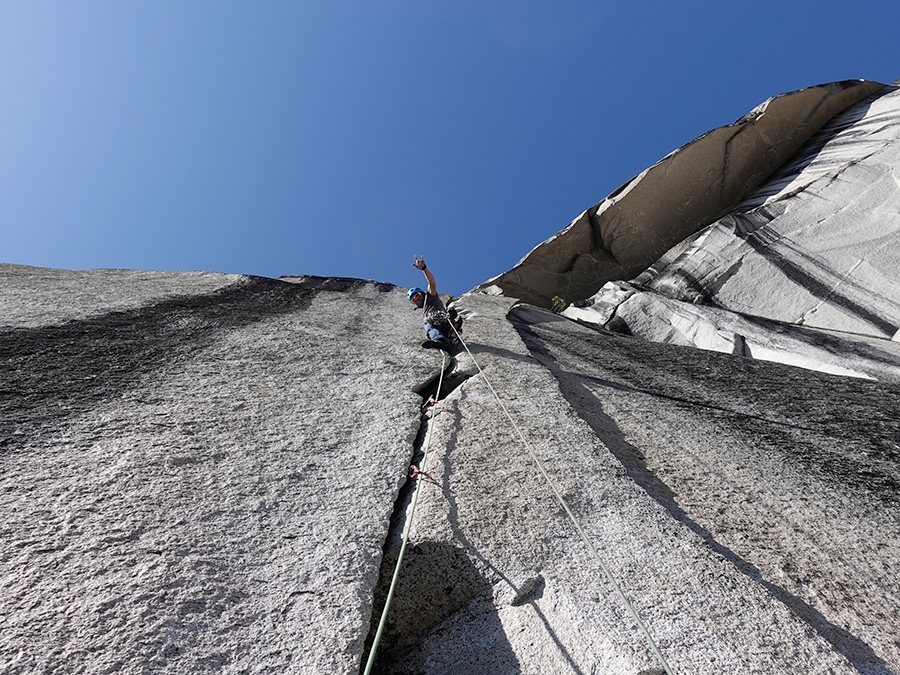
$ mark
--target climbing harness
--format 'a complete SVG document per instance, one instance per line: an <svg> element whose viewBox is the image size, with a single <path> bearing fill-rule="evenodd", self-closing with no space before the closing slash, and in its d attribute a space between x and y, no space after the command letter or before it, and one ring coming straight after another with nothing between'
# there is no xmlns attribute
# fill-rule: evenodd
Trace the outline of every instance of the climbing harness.
<svg viewBox="0 0 900 675"><path fill-rule="evenodd" d="M457 338L471 358L477 369L516 432L540 472L563 508L569 519L613 588L616 594L626 607L648 642L651 649L665 671L667 675L674 675L648 630L632 605L626 597L610 571L604 563L574 514L549 475L532 447L502 401L455 326L451 323Z"/></svg>
<svg viewBox="0 0 900 675"><path fill-rule="evenodd" d="M400 571L409 537L419 496L423 486L426 481L418 479L413 496L402 537L402 541L391 582L379 623L367 660L364 675L370 675L385 625L398 580ZM410 477L414 479L420 477L430 478L424 469L428 455L433 430L436 422L432 416L428 430L421 460L418 466L411 466ZM442 351L441 371L436 392L433 398L439 399L448 354Z"/></svg>

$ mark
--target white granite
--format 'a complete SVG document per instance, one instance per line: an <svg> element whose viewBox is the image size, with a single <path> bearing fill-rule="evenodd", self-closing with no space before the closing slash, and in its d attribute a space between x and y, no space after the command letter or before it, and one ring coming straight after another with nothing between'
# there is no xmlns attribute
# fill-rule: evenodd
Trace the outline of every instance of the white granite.
<svg viewBox="0 0 900 675"><path fill-rule="evenodd" d="M514 268L484 283L501 287L505 295L549 308L556 296L570 303L588 298L607 281L635 277L672 247L743 201L835 115L884 87L879 83L856 80L816 86L771 98L733 124L715 129L674 151L576 218L570 225L529 252Z"/></svg>

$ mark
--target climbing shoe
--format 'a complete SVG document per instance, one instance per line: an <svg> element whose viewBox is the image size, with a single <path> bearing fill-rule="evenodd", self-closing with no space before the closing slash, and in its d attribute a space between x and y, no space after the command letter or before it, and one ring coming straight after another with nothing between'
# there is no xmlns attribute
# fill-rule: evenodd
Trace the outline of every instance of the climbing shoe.
<svg viewBox="0 0 900 675"><path fill-rule="evenodd" d="M440 349L452 355L453 346L450 340L444 338L437 340L427 340L422 343L422 347L428 349Z"/></svg>

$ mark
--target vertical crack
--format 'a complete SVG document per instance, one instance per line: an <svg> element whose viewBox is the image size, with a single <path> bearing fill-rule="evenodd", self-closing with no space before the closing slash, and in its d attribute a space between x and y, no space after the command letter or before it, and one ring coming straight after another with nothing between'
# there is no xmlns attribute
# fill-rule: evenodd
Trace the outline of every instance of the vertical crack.
<svg viewBox="0 0 900 675"><path fill-rule="evenodd" d="M464 606L476 593L470 589L479 588L484 582L461 549L444 542L423 541L408 546L404 563L405 573L401 571L380 644L373 673L384 673L432 627ZM364 670L384 608L402 543L402 535L407 523L407 514L417 482L410 479L414 470L419 467L424 455L427 436L434 417L434 407L472 375L461 371L455 358L451 358L449 364L413 389L422 397L420 426L414 441L407 480L401 487L395 500L387 536L384 543L379 578L373 592L372 609L369 630L365 639L359 673ZM420 475L417 480L431 480L428 476ZM432 588L436 584L441 588Z"/></svg>

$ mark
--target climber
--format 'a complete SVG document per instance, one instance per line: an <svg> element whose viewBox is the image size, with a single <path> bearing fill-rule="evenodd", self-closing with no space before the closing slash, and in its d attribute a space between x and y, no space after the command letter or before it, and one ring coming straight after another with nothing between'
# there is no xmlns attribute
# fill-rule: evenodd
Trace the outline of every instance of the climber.
<svg viewBox="0 0 900 675"><path fill-rule="evenodd" d="M453 328L450 324L451 320L457 331L461 330L462 319L454 309L447 310L443 302L437 294L435 278L426 265L424 259L414 255L414 261L413 266L422 271L427 279L427 291L415 286L408 290L408 299L417 309L424 308L424 327L427 340L421 344L424 348L435 349L441 349L449 354L453 354Z"/></svg>

